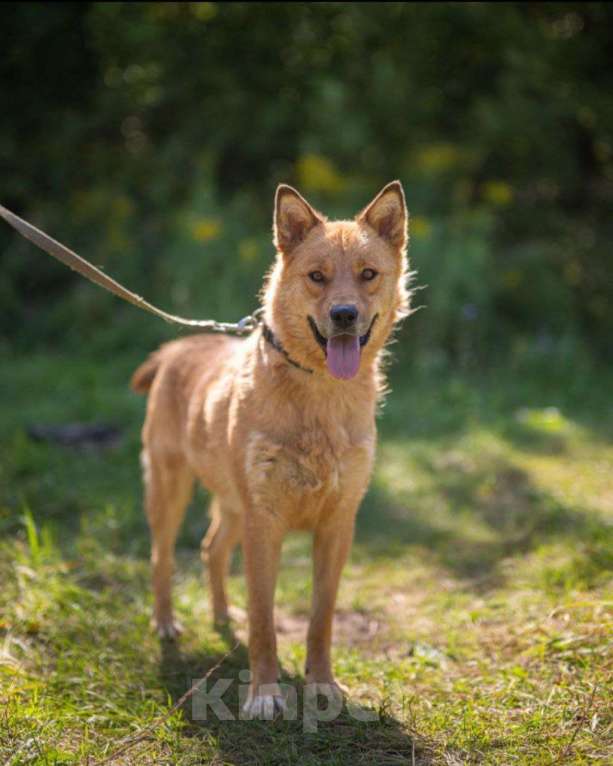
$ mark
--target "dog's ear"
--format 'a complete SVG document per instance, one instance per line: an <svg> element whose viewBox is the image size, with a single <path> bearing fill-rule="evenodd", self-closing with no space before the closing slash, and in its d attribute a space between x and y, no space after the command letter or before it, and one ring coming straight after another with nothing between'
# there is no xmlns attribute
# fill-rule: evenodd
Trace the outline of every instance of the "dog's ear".
<svg viewBox="0 0 613 766"><path fill-rule="evenodd" d="M386 240L395 248L403 248L407 240L407 230L408 214L403 189L400 181L393 181L384 187L373 200L356 218L359 223L365 223L375 230L379 236Z"/></svg>
<svg viewBox="0 0 613 766"><path fill-rule="evenodd" d="M324 217L312 208L306 200L294 189L287 185L282 184L277 187L275 198L273 230L274 236L274 243L278 250L288 256L297 245L304 240L311 229L325 221Z"/></svg>

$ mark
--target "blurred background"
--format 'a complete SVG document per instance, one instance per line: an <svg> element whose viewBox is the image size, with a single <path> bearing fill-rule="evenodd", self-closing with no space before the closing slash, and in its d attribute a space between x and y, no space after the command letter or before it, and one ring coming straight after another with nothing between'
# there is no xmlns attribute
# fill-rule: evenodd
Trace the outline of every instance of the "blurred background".
<svg viewBox="0 0 613 766"><path fill-rule="evenodd" d="M4 8L0 38L3 108L0 120L0 200L165 309L190 316L234 320L255 308L257 288L273 254L270 232L272 199L277 182L290 182L330 216L352 216L386 181L399 177L405 186L411 217L411 260L425 289L415 301L428 307L406 322L400 352L410 364L476 366L530 356L612 360L613 324L611 251L613 186L613 7L604 3L457 4L361 3L7 4ZM1 226L0 231L0 342L5 350L89 343L116 349L138 337L150 346L176 333L84 282Z"/></svg>

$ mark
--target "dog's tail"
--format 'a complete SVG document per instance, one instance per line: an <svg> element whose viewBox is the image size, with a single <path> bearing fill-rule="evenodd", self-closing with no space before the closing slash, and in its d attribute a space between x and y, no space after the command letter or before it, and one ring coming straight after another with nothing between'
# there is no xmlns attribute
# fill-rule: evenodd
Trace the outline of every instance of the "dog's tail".
<svg viewBox="0 0 613 766"><path fill-rule="evenodd" d="M132 376L130 384L132 389L137 393L142 394L147 394L151 387L158 371L162 360L160 350L150 354L147 360L136 369Z"/></svg>

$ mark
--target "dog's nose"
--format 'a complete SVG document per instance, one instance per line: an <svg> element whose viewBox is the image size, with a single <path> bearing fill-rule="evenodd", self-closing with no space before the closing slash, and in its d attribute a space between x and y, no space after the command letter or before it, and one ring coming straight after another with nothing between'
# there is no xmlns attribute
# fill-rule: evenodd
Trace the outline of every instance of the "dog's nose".
<svg viewBox="0 0 613 766"><path fill-rule="evenodd" d="M330 311L330 317L336 326L341 329L348 329L355 323L358 317L358 310L355 305L347 304L333 305Z"/></svg>

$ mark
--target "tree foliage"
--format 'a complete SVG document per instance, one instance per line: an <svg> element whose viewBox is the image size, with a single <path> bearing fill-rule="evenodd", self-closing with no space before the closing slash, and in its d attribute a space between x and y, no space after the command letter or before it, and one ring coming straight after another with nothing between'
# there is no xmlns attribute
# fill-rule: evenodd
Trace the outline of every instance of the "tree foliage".
<svg viewBox="0 0 613 766"><path fill-rule="evenodd" d="M613 328L613 302L610 296L613 182L613 7L605 3L456 4L370 3L16 3L4 5L0 39L0 76L4 103L0 123L0 201L40 223L136 289L177 309L207 316L214 310L235 314L253 307L259 276L271 258L269 229L272 193L278 181L292 182L328 213L351 215L384 183L398 176L404 182L412 216L412 256L428 289L423 295L429 309L414 320L419 343L447 354L485 354L492 346L537 338L541 345L571 336L600 354L608 351ZM14 338L15 316L22 318L22 339L28 339L28 318L45 317L46 341L61 333L69 313L92 322L108 316L108 299L76 286L74 277L1 230L0 330Z"/></svg>

